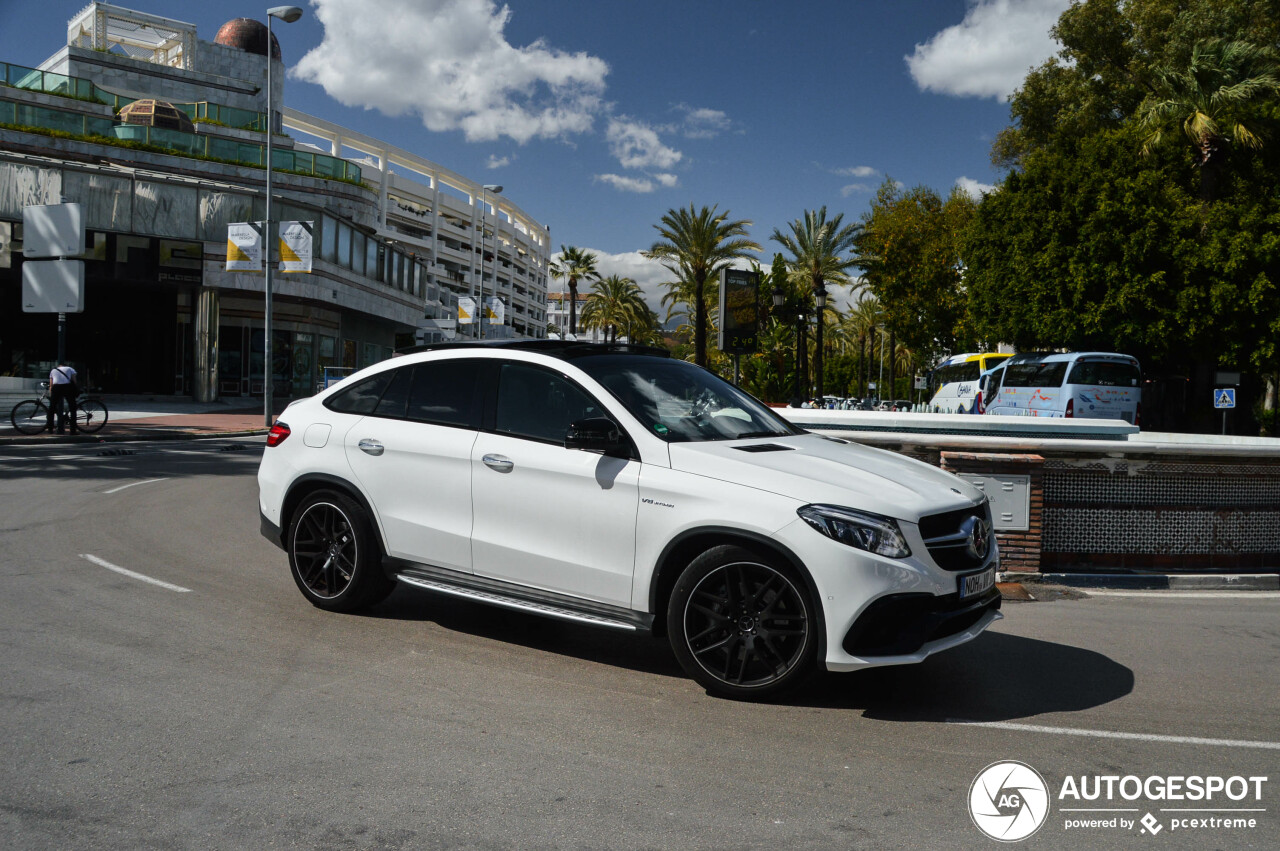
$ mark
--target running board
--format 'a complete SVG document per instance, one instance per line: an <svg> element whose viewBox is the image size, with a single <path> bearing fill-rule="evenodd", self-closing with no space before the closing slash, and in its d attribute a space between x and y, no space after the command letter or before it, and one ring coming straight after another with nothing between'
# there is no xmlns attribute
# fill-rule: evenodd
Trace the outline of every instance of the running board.
<svg viewBox="0 0 1280 851"><path fill-rule="evenodd" d="M642 613L586 602L580 607L571 599L560 600L554 595L531 591L529 597L478 578L441 575L454 572L414 566L394 574L395 579L410 586L486 604L579 623L634 632L649 629L652 618ZM534 593L543 599L533 599Z"/></svg>

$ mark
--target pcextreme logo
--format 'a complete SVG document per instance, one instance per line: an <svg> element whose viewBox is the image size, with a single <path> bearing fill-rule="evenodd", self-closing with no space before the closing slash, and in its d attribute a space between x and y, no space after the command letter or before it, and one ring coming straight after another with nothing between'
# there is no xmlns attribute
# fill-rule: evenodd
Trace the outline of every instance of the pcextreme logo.
<svg viewBox="0 0 1280 851"><path fill-rule="evenodd" d="M976 776L970 788L968 803L970 815L976 827L990 838L1003 842L1016 842L1031 836L1043 825L1049 815L1050 803L1048 788L1042 776L1034 769L1024 763L1013 761L1001 761L990 764Z"/></svg>

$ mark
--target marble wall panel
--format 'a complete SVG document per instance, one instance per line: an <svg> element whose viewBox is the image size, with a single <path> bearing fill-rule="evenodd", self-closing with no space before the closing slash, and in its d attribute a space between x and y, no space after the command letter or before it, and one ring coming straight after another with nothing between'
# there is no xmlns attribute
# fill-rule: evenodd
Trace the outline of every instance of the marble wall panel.
<svg viewBox="0 0 1280 851"><path fill-rule="evenodd" d="M84 207L87 227L106 230L127 231L131 226L131 213L132 190L130 178L104 174L92 174L69 170L64 173L64 194L70 201L79 203Z"/></svg>
<svg viewBox="0 0 1280 851"><path fill-rule="evenodd" d="M24 206L60 204L63 185L63 176L60 169L47 169L15 163L0 162L0 215L20 219Z"/></svg>
<svg viewBox="0 0 1280 851"><path fill-rule="evenodd" d="M227 225L236 222L254 221L254 198L249 195L220 191L201 189L199 200L199 218L200 238L210 242L225 243L227 239Z"/></svg>
<svg viewBox="0 0 1280 851"><path fill-rule="evenodd" d="M135 185L133 219L133 233L189 239L199 239L199 200L197 188L191 187L167 185L138 180Z"/></svg>

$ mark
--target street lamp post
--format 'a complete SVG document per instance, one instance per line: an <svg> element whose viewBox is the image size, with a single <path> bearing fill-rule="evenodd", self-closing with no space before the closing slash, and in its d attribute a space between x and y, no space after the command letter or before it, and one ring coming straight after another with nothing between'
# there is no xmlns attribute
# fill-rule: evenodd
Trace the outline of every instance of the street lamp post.
<svg viewBox="0 0 1280 851"><path fill-rule="evenodd" d="M502 192L504 187L500 185L487 184L482 186L481 199L481 269L479 283L479 320L478 333L480 337L484 337L484 323L487 311L484 301L483 276L484 260L483 256L484 242L484 223L487 212L485 197L486 192L497 194ZM495 211L494 238L493 242L494 252L493 270L494 284L494 295L497 296L498 242L498 217L497 204L495 199Z"/></svg>
<svg viewBox="0 0 1280 851"><path fill-rule="evenodd" d="M816 382L816 395L820 404L823 400L824 393L823 386L823 348L824 314L827 297L827 293L823 284L819 281L815 288L814 295L817 312L815 364Z"/></svg>
<svg viewBox="0 0 1280 851"><path fill-rule="evenodd" d="M792 407L800 407L804 401L804 391L807 378L807 367L804 340L807 318L804 310L801 308L796 311L796 371L794 395L792 402ZM776 313L781 313L785 303L785 295L779 286L775 286L771 295L772 303Z"/></svg>
<svg viewBox="0 0 1280 851"><path fill-rule="evenodd" d="M266 244L264 254L265 287L264 344L264 406L265 424L268 429L272 427L273 389L272 336L272 250L274 246L271 233L272 173L274 118L274 102L272 86L272 18L278 18L287 23L293 23L302 16L304 10L295 6L278 6L267 9L267 42L266 49L267 71L267 121L265 154L266 176L265 229L264 240Z"/></svg>

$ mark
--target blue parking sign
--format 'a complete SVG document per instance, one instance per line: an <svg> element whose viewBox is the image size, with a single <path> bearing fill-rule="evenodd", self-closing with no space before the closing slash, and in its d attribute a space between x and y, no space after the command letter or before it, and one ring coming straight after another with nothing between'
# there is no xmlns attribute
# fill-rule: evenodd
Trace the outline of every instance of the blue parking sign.
<svg viewBox="0 0 1280 851"><path fill-rule="evenodd" d="M1235 394L1235 388L1219 388L1214 390L1214 405L1215 409L1232 409L1236 407Z"/></svg>

